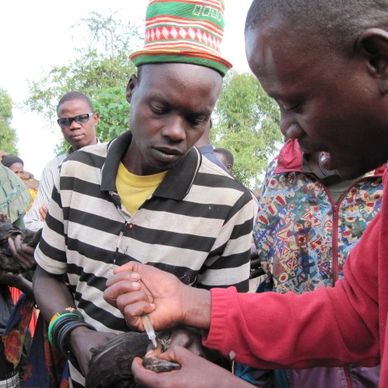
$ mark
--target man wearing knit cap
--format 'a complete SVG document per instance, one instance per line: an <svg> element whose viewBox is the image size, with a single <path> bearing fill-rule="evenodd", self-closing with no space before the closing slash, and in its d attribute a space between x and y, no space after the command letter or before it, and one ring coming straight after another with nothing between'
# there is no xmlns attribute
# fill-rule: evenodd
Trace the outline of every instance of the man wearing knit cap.
<svg viewBox="0 0 388 388"><path fill-rule="evenodd" d="M35 252L38 266L34 280L34 291L37 302L45 318L50 322L49 337L72 361L70 368L73 386L83 386L91 354L89 349L106 342L108 337L129 330L120 311L104 301L103 296L107 281L115 268L132 260L149 264L172 273L187 284L202 288L235 286L241 291L247 291L248 286L251 233L256 205L249 191L236 182L224 171L205 158L193 146L207 127L221 89L222 78L231 65L218 54L223 32L223 3L218 0L194 1L173 1L151 0L148 6L146 20L146 39L144 49L132 54L131 58L138 68L138 74L130 78L127 88L127 99L131 106L130 130L109 143L90 146L71 154L62 166L59 184L55 185L40 245ZM65 275L69 283L68 289L64 282Z"/></svg>

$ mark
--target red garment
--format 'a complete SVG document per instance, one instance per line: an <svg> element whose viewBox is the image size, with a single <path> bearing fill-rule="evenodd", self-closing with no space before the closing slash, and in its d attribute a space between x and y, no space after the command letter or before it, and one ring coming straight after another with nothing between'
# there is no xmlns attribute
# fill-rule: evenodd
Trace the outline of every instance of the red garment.
<svg viewBox="0 0 388 388"><path fill-rule="evenodd" d="M212 289L212 306L210 331L204 342L206 346L220 350L225 355L234 355L237 361L259 368L280 368L284 367L303 368L315 366L340 366L355 362L367 366L373 366L381 362L380 387L388 387L388 352L385 348L385 340L388 335L386 328L388 313L388 187L385 186L381 212L369 226L357 246L353 249L345 265L344 279L337 282L334 288L323 288L300 295L289 293L283 295L274 293L252 294L238 294L233 288L223 289ZM384 176L384 183L387 184L388 172Z"/></svg>

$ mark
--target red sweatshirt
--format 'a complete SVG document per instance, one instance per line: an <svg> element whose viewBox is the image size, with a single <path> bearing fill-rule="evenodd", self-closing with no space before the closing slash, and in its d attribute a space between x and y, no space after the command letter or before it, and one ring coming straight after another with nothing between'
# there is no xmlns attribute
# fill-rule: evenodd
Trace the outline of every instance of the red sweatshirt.
<svg viewBox="0 0 388 388"><path fill-rule="evenodd" d="M358 244L352 251L346 263L344 271L344 279L337 282L334 288L321 288L315 291L299 295L290 293L284 294L269 293L257 294L238 294L234 288L212 290L211 328L203 344L209 347L217 349L226 355L236 355L235 360L257 368L266 368L328 366L339 366L355 362L368 366L376 365L381 362L380 387L388 387L388 350L385 349L386 325L388 314L388 189L387 185L388 173L384 175L385 187L381 212L369 226Z"/></svg>

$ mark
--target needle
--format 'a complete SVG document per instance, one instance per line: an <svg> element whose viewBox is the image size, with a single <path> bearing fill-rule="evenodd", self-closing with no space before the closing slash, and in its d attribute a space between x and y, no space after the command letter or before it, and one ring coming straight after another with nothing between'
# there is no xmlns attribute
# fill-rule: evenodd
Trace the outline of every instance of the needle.
<svg viewBox="0 0 388 388"><path fill-rule="evenodd" d="M157 346L156 335L148 314L146 314L141 317L143 325L146 331L148 337L155 349Z"/></svg>

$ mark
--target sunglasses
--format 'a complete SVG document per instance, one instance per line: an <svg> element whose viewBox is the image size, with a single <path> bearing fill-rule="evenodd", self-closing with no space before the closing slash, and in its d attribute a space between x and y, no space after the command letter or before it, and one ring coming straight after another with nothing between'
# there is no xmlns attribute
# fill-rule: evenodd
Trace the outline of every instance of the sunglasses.
<svg viewBox="0 0 388 388"><path fill-rule="evenodd" d="M73 121L74 121L80 124L86 123L94 113L87 113L79 115L73 117L59 118L58 117L57 122L61 128L63 128L70 127Z"/></svg>

